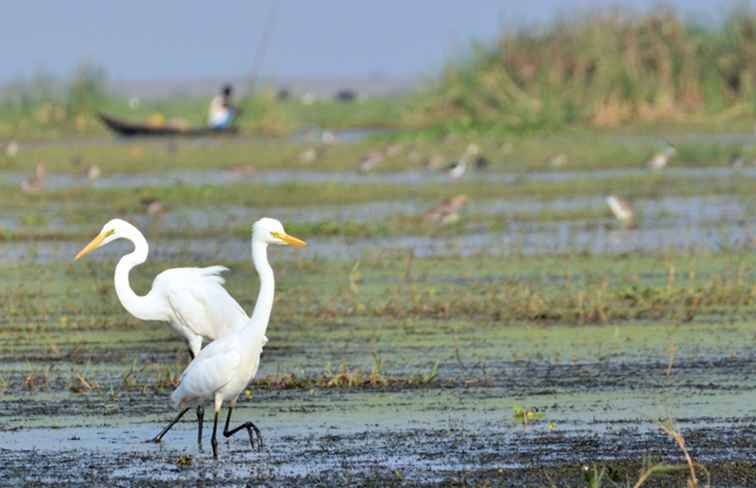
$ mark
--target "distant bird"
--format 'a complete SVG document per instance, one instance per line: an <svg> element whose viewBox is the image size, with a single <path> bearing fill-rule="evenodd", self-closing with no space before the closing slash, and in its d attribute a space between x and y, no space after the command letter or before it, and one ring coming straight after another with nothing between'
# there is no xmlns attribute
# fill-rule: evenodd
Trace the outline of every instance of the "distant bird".
<svg viewBox="0 0 756 488"><path fill-rule="evenodd" d="M382 151L376 151L371 151L364 156L361 160L360 167L360 172L365 173L372 171L374 168L384 161L385 157Z"/></svg>
<svg viewBox="0 0 756 488"><path fill-rule="evenodd" d="M488 160L481 155L480 148L475 144L471 144L466 148L465 152L459 160L453 162L445 168L450 178L455 179L461 178L467 170L468 165L474 165L475 168L481 170L486 168L489 164Z"/></svg>
<svg viewBox="0 0 756 488"><path fill-rule="evenodd" d="M85 175L90 182L93 182L97 180L101 175L101 171L98 165L94 164L91 164L86 170Z"/></svg>
<svg viewBox="0 0 756 488"><path fill-rule="evenodd" d="M334 132L327 130L322 132L321 137L321 141L322 143L327 145L331 145L335 144L339 142L338 138Z"/></svg>
<svg viewBox="0 0 756 488"><path fill-rule="evenodd" d="M566 165L568 161L568 157L563 153L560 153L549 156L546 161L549 167L557 169L562 167Z"/></svg>
<svg viewBox="0 0 756 488"><path fill-rule="evenodd" d="M15 158L19 152L20 148L19 144L15 141L11 141L6 145L5 150L6 156L10 157L11 158Z"/></svg>
<svg viewBox="0 0 756 488"><path fill-rule="evenodd" d="M648 168L655 171L660 170L666 167L671 159L676 153L676 149L672 146L668 146L663 150L653 155L651 159L647 163Z"/></svg>
<svg viewBox="0 0 756 488"><path fill-rule="evenodd" d="M616 219L621 222L624 227L631 227L635 225L635 220L636 214L634 209L629 202L614 195L609 195L606 200L608 205Z"/></svg>
<svg viewBox="0 0 756 488"><path fill-rule="evenodd" d="M729 165L734 168L742 168L745 163L745 159L741 153L738 151L732 153L729 158Z"/></svg>
<svg viewBox="0 0 756 488"><path fill-rule="evenodd" d="M458 179L462 177L466 171L467 167L466 159L461 159L453 162L445 168L450 178L454 179Z"/></svg>
<svg viewBox="0 0 756 488"><path fill-rule="evenodd" d="M21 182L21 188L24 193L38 193L44 190L45 186L46 168L43 162L39 162L36 166L34 175Z"/></svg>
<svg viewBox="0 0 756 488"><path fill-rule="evenodd" d="M404 149L404 145L400 143L394 143L396 144L391 144L387 147L386 148L385 152L387 157L396 157L400 155L403 151Z"/></svg>
<svg viewBox="0 0 756 488"><path fill-rule="evenodd" d="M302 152L299 157L300 162L307 164L315 162L325 152L323 148L319 147L309 147Z"/></svg>
<svg viewBox="0 0 756 488"><path fill-rule="evenodd" d="M459 221L459 211L467 204L468 198L466 194L462 194L443 200L438 206L425 212L422 217L427 221L444 225L453 223Z"/></svg>
<svg viewBox="0 0 756 488"><path fill-rule="evenodd" d="M140 203L143 207L148 215L153 217L158 216L164 213L165 209L161 201L154 197L145 197L140 200Z"/></svg>

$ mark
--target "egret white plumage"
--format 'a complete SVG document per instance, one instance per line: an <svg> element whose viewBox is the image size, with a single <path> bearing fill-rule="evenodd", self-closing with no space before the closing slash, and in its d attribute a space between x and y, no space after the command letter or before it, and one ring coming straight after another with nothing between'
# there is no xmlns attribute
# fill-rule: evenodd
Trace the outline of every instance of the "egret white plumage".
<svg viewBox="0 0 756 488"><path fill-rule="evenodd" d="M222 266L214 266L202 268L176 268L163 271L155 277L151 290L144 296L137 295L130 286L129 275L133 268L145 262L148 256L149 246L144 236L135 226L121 219L113 219L104 225L100 233L76 255L75 261L89 253L118 239L126 239L134 245L134 251L122 257L116 266L114 278L115 290L120 302L129 313L138 319L169 322L174 330L186 341L191 355L195 358L201 349L203 337L211 340L222 336L238 325L245 323L249 316L223 286L224 281L220 274L228 269Z"/></svg>
<svg viewBox="0 0 756 488"><path fill-rule="evenodd" d="M267 341L265 335L272 309L275 289L274 274L267 257L268 245L289 245L302 248L306 243L286 233L281 223L274 219L264 218L254 223L252 231L252 257L255 268L260 278L260 287L255 307L251 317L241 326L236 328L229 334L208 344L193 360L182 374L180 383L171 396L174 406L183 409L172 423L165 428L164 433L187 412L191 405L200 405L210 399L214 405L214 422L212 439L213 455L217 459L217 423L223 403L228 401L228 412L223 433L226 438L243 429L247 431L253 449L257 440L258 449L262 447L262 439L259 429L251 422L246 422L229 431L229 423L239 395L256 374L262 350Z"/></svg>
<svg viewBox="0 0 756 488"><path fill-rule="evenodd" d="M176 268L163 271L155 277L151 290L144 296L137 295L130 286L129 273L135 267L145 262L148 256L149 246L144 236L135 226L121 219L113 219L104 225L100 233L76 255L75 261L94 250L118 239L126 239L134 245L134 251L121 258L116 266L114 280L116 293L123 307L133 316L139 319L169 322L171 326L187 343L192 359L199 354L204 337L211 340L228 334L233 328L246 323L249 318L244 310L223 286L224 281L220 274L228 269L222 266L214 266L202 268ZM201 445L201 424L204 415L203 408L197 408L197 415L200 425L197 442ZM156 436L155 441L161 440Z"/></svg>

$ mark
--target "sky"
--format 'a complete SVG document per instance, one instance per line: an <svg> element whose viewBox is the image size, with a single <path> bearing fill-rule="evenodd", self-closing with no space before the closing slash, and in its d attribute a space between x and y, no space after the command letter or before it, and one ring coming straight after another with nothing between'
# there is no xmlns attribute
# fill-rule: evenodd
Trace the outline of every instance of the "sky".
<svg viewBox="0 0 756 488"><path fill-rule="evenodd" d="M104 67L112 80L172 80L234 78L251 76L267 24L271 35L258 70L263 78L365 78L377 75L390 78L414 78L434 75L448 60L461 56L474 40L490 43L503 30L543 23L562 15L620 4L642 9L657 5L659 1L537 0L518 2L503 0L392 0L370 1L326 0L221 0L212 2L193 0L130 0L122 2L95 0L26 0L22 2L6 2L2 9L3 26L0 32L0 83L27 77L41 71L65 78L83 61ZM713 0L669 0L664 5L674 5L686 15L701 19L718 18L728 5L756 5L756 0L717 2ZM269 21L273 2L277 2L273 23Z"/></svg>

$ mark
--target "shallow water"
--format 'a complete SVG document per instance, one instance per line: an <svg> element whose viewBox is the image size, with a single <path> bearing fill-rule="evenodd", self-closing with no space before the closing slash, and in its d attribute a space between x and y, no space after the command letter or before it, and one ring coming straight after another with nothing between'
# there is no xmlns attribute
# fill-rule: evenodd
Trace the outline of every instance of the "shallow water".
<svg viewBox="0 0 756 488"><path fill-rule="evenodd" d="M266 446L262 452L252 451L244 433L220 443L221 462L213 462L209 450L210 420L205 419L204 451L197 450L195 421L190 415L169 434L161 445L145 443L173 413L166 400L168 392L121 391L112 399L107 386L119 377L93 376L103 387L87 394L23 392L5 395L0 426L0 476L6 480L124 483L197 479L232 481L255 479L281 487L307 479L325 479L329 485L343 485L345 475L356 482L385 478L398 470L404 480L431 483L447 479L453 471L510 470L538 466L544 469L586 463L611 462L653 454L681 458L672 441L658 431L657 418L675 417L697 459L721 479L726 462L753 462L756 433L752 397L756 390L753 348L742 340L748 325L700 324L681 327L667 326L588 327L482 328L459 332L463 340L462 365L454 365L453 338L434 327L429 330L434 347L425 346L423 357L411 356L412 367L418 368L425 359L445 358L440 377L457 380L456 386L363 390L256 390L252 400L242 399L231 423L251 418L263 432ZM291 334L272 340L307 344L322 364L334 352L351 362L368 348L366 341L318 342ZM413 334L385 356L388 363L404 368L401 358L429 340L425 334ZM538 408L545 418L525 428L512 414L513 404ZM304 367L309 359L292 357L288 348L264 357L268 371L292 360ZM481 378L475 364L485 360L488 379L483 385L463 384L465 378ZM679 344L673 367L667 375L669 344ZM477 356L467 344L483 344ZM520 359L507 359L516 352Z"/></svg>
<svg viewBox="0 0 756 488"><path fill-rule="evenodd" d="M354 172L331 172L300 170L261 171L243 175L229 170L185 170L165 172L158 174L143 173L139 174L119 174L105 175L92 182L83 177L66 174L49 174L45 179L45 187L49 190L56 190L81 187L108 188L126 188L159 187L182 185L228 185L248 182L259 184L308 183L386 184L397 185L443 184L451 181L444 173L412 171L365 174ZM485 171L468 171L462 181L484 181L490 183L511 184L533 182L561 182L608 179L648 175L648 170L641 168L625 168L608 170L532 172L520 174ZM663 173L671 177L704 179L711 178L756 178L756 167L737 169L726 167L708 168L668 168ZM6 185L18 185L29 176L17 173L0 173L0 182L4 181Z"/></svg>
<svg viewBox="0 0 756 488"><path fill-rule="evenodd" d="M309 246L296 254L297 258L355 259L367 254L402 251L422 256L527 255L558 255L580 253L599 254L619 254L633 252L650 253L668 251L718 251L736 249L752 249L756 244L756 220L713 221L700 223L674 219L652 221L634 229L619 229L611 219L601 222L566 221L553 223L512 223L502 232L471 232L456 236L443 237L421 236L403 236L370 239L308 238ZM191 256L193 260L219 262L238 259L249 254L249 239L208 237L183 239L152 239L150 260L179 260ZM0 242L0 263L13 263L23 259L39 263L71 259L85 242L71 241L31 241L27 242ZM116 243L93 254L92 259L109 260L128 252L128 244ZM279 254L283 259L293 255L285 251Z"/></svg>

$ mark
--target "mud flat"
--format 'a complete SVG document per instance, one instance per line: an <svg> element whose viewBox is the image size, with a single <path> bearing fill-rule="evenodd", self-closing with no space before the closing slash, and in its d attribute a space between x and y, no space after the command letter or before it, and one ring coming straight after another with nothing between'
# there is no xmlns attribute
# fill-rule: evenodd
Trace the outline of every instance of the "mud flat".
<svg viewBox="0 0 756 488"><path fill-rule="evenodd" d="M338 360L370 372L371 355L380 354L387 367L377 374L398 380L394 383L327 388L316 385L273 386L263 381L252 386L251 398L242 399L235 419L253 419L262 430L266 445L262 452L253 452L244 435L221 442L221 461L214 462L209 451L209 422L205 427L205 451L197 450L195 424L189 417L159 445L145 443L173 413L168 403L169 385L157 386L149 367L176 362L181 349L165 330L144 334L149 346L125 338L140 334L115 330L75 349L62 338L50 337L62 350L53 362L49 353L33 348L15 353L4 348L2 375L7 386L0 409L0 479L9 484L147 486L256 484L267 486L320 485L479 486L583 486L590 477L603 471L604 481L632 486L643 466L657 463L684 464L682 453L659 427L659 420L673 417L695 460L709 471L713 486L753 486L756 482L756 356L753 349L754 333L751 325L702 323L681 327L647 324L612 327L518 327L462 331L459 337L420 325L400 343L356 339L375 332L373 324L355 324L352 340L342 335L344 328L317 324L310 335L280 330L267 351L260 379L277 377L290 370L303 379L314 374L319 365ZM687 473L681 470L653 478L646 486L683 486ZM513 412L514 404L538 411L540 415L526 426ZM85 377L92 390L83 389L77 375ZM426 382L409 381L424 375Z"/></svg>

